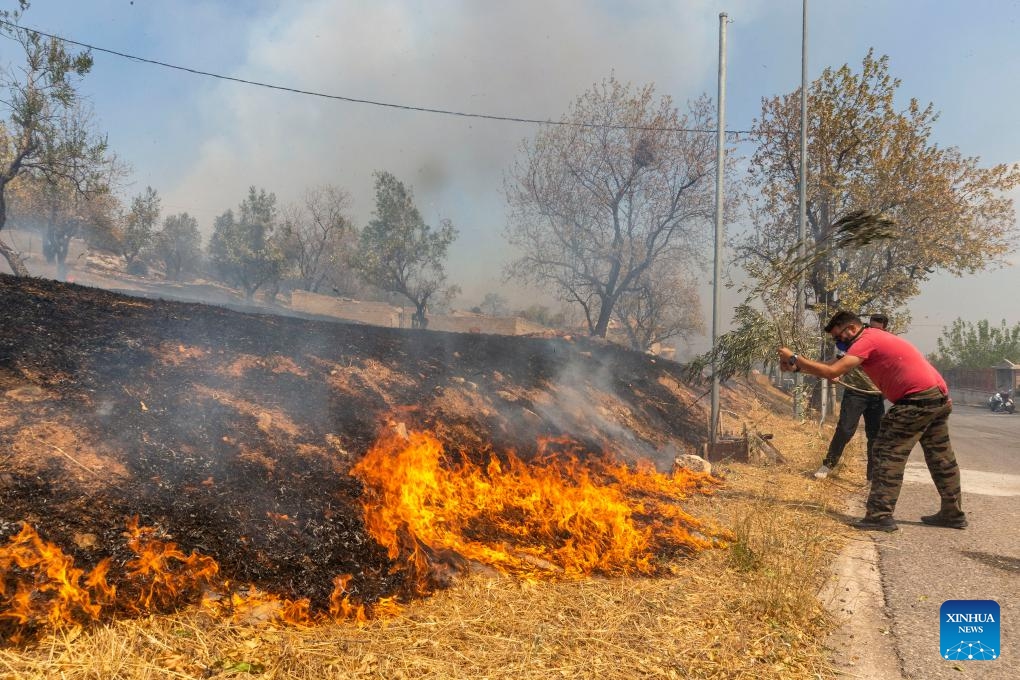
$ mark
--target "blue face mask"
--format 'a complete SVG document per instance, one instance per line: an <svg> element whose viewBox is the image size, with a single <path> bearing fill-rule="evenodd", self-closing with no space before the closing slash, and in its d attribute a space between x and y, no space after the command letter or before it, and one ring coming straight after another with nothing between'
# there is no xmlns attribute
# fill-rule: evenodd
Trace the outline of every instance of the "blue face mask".
<svg viewBox="0 0 1020 680"><path fill-rule="evenodd" d="M837 339L835 342L836 349L843 353L845 353L849 348L850 344Z"/></svg>

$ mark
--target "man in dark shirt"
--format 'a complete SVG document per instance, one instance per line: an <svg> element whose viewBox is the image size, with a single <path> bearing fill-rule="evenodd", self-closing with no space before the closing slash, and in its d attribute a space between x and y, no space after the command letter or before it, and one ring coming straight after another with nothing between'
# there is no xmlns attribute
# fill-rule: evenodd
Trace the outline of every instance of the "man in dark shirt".
<svg viewBox="0 0 1020 680"><path fill-rule="evenodd" d="M874 446L877 439L882 418L885 412L884 399L881 392L861 368L857 366L840 377L839 382L843 388L838 421L826 455L821 465L813 476L818 479L825 479L840 460L846 446L852 439L863 415L865 426L867 459L866 474L867 480L871 480L875 469ZM885 330L889 319L882 315L872 315L869 327ZM837 342L837 358L842 357L853 340L848 343Z"/></svg>

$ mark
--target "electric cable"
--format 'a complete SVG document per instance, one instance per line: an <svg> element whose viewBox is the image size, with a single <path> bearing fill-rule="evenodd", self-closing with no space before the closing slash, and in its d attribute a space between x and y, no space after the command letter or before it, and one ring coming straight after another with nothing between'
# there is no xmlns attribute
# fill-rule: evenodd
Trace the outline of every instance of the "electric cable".
<svg viewBox="0 0 1020 680"><path fill-rule="evenodd" d="M319 92L225 75L138 56L68 38L0 19L0 25L32 33L86 49L108 54L143 63L236 83L314 97L402 110L460 117L519 123L597 129L628 130L716 134L716 129L618 125L520 117L514 116L476 113L395 103ZM755 135L751 130L727 130L725 134L738 137L742 135Z"/></svg>

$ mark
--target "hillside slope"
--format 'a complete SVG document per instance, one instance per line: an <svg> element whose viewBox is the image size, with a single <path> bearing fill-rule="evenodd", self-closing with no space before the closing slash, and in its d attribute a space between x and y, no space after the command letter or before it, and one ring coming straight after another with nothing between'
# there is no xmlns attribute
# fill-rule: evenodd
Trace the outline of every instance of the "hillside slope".
<svg viewBox="0 0 1020 680"><path fill-rule="evenodd" d="M704 437L705 414L677 364L586 339L512 337L393 329L241 313L210 306L128 297L94 288L0 275L0 539L14 535L24 521L86 568L107 557L126 562L122 533L131 516L166 533L182 550L211 555L228 578L325 607L337 574L352 574L359 599L369 601L397 591L396 575L386 552L366 535L358 504L362 486L348 474L390 421L432 432L448 449L468 458L512 450L525 459L535 454L541 438L568 438L583 452L609 451L625 460L647 459L666 470L677 452L693 450Z"/></svg>

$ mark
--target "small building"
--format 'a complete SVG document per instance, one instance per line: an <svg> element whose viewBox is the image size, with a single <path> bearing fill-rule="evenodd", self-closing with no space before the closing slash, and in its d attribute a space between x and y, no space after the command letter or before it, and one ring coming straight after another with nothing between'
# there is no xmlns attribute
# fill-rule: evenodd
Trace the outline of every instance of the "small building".
<svg viewBox="0 0 1020 680"><path fill-rule="evenodd" d="M981 369L967 368L958 368L943 370L942 374L949 386L954 402L963 404L986 405L989 397L994 393L1008 389L1016 396L1020 387L1020 365L1005 359L998 364Z"/></svg>
<svg viewBox="0 0 1020 680"><path fill-rule="evenodd" d="M1020 365L1004 359L1003 362L994 366L996 391L1009 390L1012 394L1017 394L1017 388L1020 387Z"/></svg>

